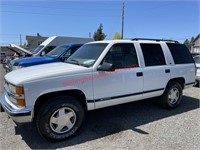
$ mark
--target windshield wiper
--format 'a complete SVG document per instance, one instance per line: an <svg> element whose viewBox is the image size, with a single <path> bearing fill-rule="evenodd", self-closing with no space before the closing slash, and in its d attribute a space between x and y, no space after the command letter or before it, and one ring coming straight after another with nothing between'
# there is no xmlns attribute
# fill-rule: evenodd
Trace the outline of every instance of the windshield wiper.
<svg viewBox="0 0 200 150"><path fill-rule="evenodd" d="M82 65L79 63L79 61L72 59L73 60L68 60L65 62L70 63L78 65Z"/></svg>
<svg viewBox="0 0 200 150"><path fill-rule="evenodd" d="M80 61L73 59L72 60L68 60L65 62L77 65L86 67L86 66L78 62Z"/></svg>

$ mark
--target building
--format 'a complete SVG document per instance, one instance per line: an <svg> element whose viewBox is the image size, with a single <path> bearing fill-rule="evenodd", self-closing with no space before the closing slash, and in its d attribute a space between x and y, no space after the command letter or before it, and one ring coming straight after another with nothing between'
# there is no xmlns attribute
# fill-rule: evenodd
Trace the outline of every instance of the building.
<svg viewBox="0 0 200 150"><path fill-rule="evenodd" d="M0 46L0 52L3 53L7 53L5 54L10 55L11 55L15 53L6 47L8 46Z"/></svg>
<svg viewBox="0 0 200 150"><path fill-rule="evenodd" d="M38 32L37 36L32 36L28 35L26 36L27 46L26 44L27 49L32 50L33 50L37 47L44 41L49 37L44 37L40 35L39 34Z"/></svg>
<svg viewBox="0 0 200 150"><path fill-rule="evenodd" d="M198 34L196 38L193 40L191 48L191 52L194 53L200 53L200 34Z"/></svg>

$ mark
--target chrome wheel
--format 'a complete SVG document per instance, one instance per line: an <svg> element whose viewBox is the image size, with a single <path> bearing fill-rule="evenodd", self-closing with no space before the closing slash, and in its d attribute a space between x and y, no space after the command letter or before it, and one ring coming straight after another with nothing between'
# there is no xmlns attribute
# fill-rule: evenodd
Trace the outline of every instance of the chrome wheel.
<svg viewBox="0 0 200 150"><path fill-rule="evenodd" d="M178 89L176 88L172 88L169 92L168 97L169 103L173 105L173 104L177 103L178 99L179 101L180 94Z"/></svg>
<svg viewBox="0 0 200 150"><path fill-rule="evenodd" d="M69 130L73 128L76 122L76 114L71 108L67 107L63 107L55 111L52 115L50 119L50 127L54 132L58 133L62 134L60 133L65 133L69 131Z"/></svg>

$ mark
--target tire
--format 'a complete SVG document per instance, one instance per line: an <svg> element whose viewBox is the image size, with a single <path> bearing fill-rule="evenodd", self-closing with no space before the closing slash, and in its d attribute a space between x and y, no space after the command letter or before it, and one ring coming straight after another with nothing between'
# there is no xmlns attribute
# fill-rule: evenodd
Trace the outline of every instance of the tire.
<svg viewBox="0 0 200 150"><path fill-rule="evenodd" d="M53 141L59 141L64 140L70 137L76 133L80 128L83 122L84 118L84 111L82 106L76 98L69 96L59 96L51 99L45 104L40 109L36 118L36 125L39 132L41 136L42 136L48 140Z"/></svg>
<svg viewBox="0 0 200 150"><path fill-rule="evenodd" d="M181 85L177 82L170 82L167 86L164 93L163 94L160 98L160 102L161 106L168 109L172 109L177 107L180 103L182 99L182 89Z"/></svg>

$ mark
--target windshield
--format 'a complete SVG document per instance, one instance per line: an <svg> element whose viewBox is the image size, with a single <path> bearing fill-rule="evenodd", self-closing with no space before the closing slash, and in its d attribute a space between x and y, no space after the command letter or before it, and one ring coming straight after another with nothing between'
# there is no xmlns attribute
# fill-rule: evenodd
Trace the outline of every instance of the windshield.
<svg viewBox="0 0 200 150"><path fill-rule="evenodd" d="M87 67L91 67L95 62L98 58L102 52L108 44L104 43L91 43L93 44L88 44L84 45L75 52L72 56L68 58L66 62L69 63L71 63Z"/></svg>
<svg viewBox="0 0 200 150"><path fill-rule="evenodd" d="M46 56L50 57L54 57L54 58L59 56L65 52L69 47L70 46L60 46L53 49L53 50L46 54Z"/></svg>
<svg viewBox="0 0 200 150"><path fill-rule="evenodd" d="M33 54L37 54L44 46L39 46L34 50Z"/></svg>
<svg viewBox="0 0 200 150"><path fill-rule="evenodd" d="M195 63L200 63L200 54L199 56L195 56L194 59Z"/></svg>

